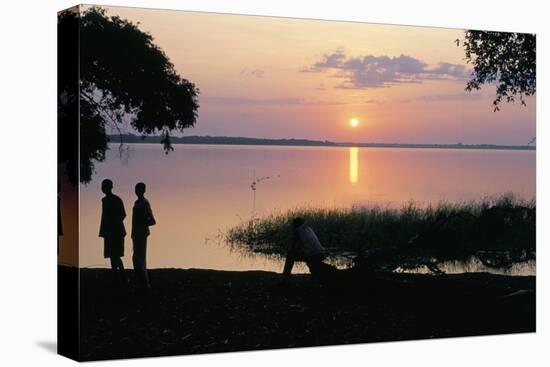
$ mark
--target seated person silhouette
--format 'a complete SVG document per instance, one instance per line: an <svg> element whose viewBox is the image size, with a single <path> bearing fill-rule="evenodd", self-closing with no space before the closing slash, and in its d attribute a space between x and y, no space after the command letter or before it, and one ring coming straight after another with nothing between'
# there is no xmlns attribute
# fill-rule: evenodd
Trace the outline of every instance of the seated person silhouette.
<svg viewBox="0 0 550 367"><path fill-rule="evenodd" d="M121 259L124 255L124 239L126 232L123 221L126 217L126 213L124 208L123 201L116 195L112 194L113 182L109 179L102 180L101 190L105 195L102 199L102 210L99 234L104 240L104 258L110 258L111 266L112 270L118 272L124 270L123 263Z"/></svg>
<svg viewBox="0 0 550 367"><path fill-rule="evenodd" d="M301 217L297 217L292 221L293 233L293 239L292 244L288 251L283 272L283 282L288 281L295 261L305 261L314 280L320 280L330 273L336 270L336 269L322 261L326 258L327 251L321 244L312 228L306 225Z"/></svg>
<svg viewBox="0 0 550 367"><path fill-rule="evenodd" d="M133 243L133 265L137 280L144 288L150 288L146 262L147 243L147 239L150 233L149 227L156 224L149 201L145 197L146 185L142 182L136 184L135 188L135 192L137 199L134 204L132 212L132 231L131 235Z"/></svg>

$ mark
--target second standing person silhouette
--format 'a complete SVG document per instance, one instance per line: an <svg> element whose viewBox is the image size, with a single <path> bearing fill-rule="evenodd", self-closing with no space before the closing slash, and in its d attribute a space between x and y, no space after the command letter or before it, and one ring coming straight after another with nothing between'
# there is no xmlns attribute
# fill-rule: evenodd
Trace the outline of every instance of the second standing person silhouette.
<svg viewBox="0 0 550 367"><path fill-rule="evenodd" d="M135 192L137 199L134 204L132 215L132 232L131 236L133 241L133 265L137 280L144 288L150 288L146 262L147 242L147 238L150 233L149 227L156 224L149 201L145 198L146 186L143 182L138 182L135 187Z"/></svg>

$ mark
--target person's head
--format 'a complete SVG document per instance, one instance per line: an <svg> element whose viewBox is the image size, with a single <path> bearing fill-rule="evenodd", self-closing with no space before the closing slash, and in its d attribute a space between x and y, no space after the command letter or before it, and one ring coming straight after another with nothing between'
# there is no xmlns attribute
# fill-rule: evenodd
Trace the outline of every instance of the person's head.
<svg viewBox="0 0 550 367"><path fill-rule="evenodd" d="M110 179L105 179L102 181L101 188L101 189L104 194L108 194L112 193L113 183Z"/></svg>
<svg viewBox="0 0 550 367"><path fill-rule="evenodd" d="M299 217L297 217L292 221L292 225L295 230L297 228L304 224L304 222L303 218Z"/></svg>
<svg viewBox="0 0 550 367"><path fill-rule="evenodd" d="M143 197L146 191L146 187L145 183L141 182L140 182L136 184L135 189L135 194L139 197Z"/></svg>

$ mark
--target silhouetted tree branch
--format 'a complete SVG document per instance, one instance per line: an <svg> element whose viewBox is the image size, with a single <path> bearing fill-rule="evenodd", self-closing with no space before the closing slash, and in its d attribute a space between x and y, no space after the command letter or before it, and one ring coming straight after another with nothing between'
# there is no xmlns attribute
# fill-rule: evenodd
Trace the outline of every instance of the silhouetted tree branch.
<svg viewBox="0 0 550 367"><path fill-rule="evenodd" d="M514 102L516 97L525 105L524 97L534 95L536 91L536 36L533 34L466 30L463 44L467 62L474 65L472 79L467 82L466 91L480 90L482 84L491 83L496 83L496 97L493 103L495 112L499 110L499 106L502 101ZM461 40L456 40L458 46Z"/></svg>

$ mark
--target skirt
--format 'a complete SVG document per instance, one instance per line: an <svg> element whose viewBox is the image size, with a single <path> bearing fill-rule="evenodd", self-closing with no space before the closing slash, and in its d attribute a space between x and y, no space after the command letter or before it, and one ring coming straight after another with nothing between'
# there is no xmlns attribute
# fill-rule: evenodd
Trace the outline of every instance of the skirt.
<svg viewBox="0 0 550 367"><path fill-rule="evenodd" d="M108 238L104 238L104 258L119 257L124 257L124 237L110 237Z"/></svg>

